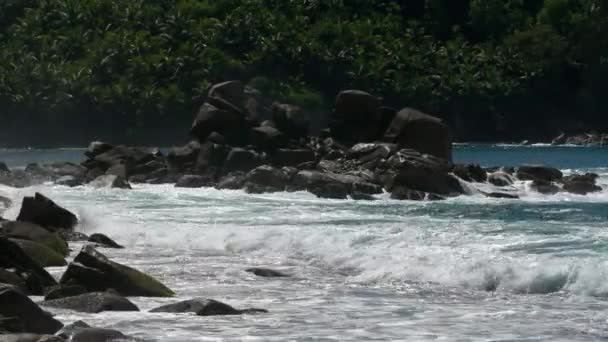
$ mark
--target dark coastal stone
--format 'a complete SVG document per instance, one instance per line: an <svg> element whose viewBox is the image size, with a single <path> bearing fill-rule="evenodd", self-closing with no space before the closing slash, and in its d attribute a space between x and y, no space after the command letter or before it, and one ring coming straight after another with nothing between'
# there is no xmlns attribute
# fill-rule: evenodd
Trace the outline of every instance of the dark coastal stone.
<svg viewBox="0 0 608 342"><path fill-rule="evenodd" d="M242 112L244 107L246 98L245 93L245 88L242 82L237 80L233 80L216 84L211 87L208 93L208 98L219 98L229 103L233 106L239 109L240 112Z"/></svg>
<svg viewBox="0 0 608 342"><path fill-rule="evenodd" d="M501 187L512 185L513 185L514 181L513 177L508 173L501 171L497 171L488 175L488 182L496 186Z"/></svg>
<svg viewBox="0 0 608 342"><path fill-rule="evenodd" d="M252 140L253 145L263 149L274 149L286 146L288 141L288 137L284 133L277 129L273 127L269 126L260 126L252 129Z"/></svg>
<svg viewBox="0 0 608 342"><path fill-rule="evenodd" d="M245 183L248 183L265 187L277 189L277 191L283 191L287 185L289 180L286 174L281 170L268 165L263 165L254 169L248 173L245 177Z"/></svg>
<svg viewBox="0 0 608 342"><path fill-rule="evenodd" d="M185 175L180 177L176 183L174 187L181 188L199 188L214 185L214 180L210 176L192 175Z"/></svg>
<svg viewBox="0 0 608 342"><path fill-rule="evenodd" d="M17 221L31 222L37 224L50 230L65 229L69 230L74 228L78 222L76 215L58 205L50 199L39 193L35 193L34 197L24 197L23 200L20 212L17 218Z"/></svg>
<svg viewBox="0 0 608 342"><path fill-rule="evenodd" d="M118 176L114 175L103 175L98 177L87 185L96 188L110 188L127 189L131 189L131 186L127 180L123 177Z"/></svg>
<svg viewBox="0 0 608 342"><path fill-rule="evenodd" d="M590 182L582 181L568 181L563 183L563 189L570 193L582 195L586 195L590 193L598 192L602 191L602 187Z"/></svg>
<svg viewBox="0 0 608 342"><path fill-rule="evenodd" d="M541 181L552 182L559 181L563 176L562 172L556 168L540 165L523 165L518 168L517 172L516 177L521 180L536 180Z"/></svg>
<svg viewBox="0 0 608 342"><path fill-rule="evenodd" d="M67 242L69 242L88 241L89 237L85 234L80 232L74 231L61 231L60 234L63 239Z"/></svg>
<svg viewBox="0 0 608 342"><path fill-rule="evenodd" d="M482 192L484 195L490 198L507 199L519 199L519 197L517 194L501 192L489 192L491 193Z"/></svg>
<svg viewBox="0 0 608 342"><path fill-rule="evenodd" d="M10 334L0 335L0 342L68 342L61 337L50 335L45 335L22 333L17 334Z"/></svg>
<svg viewBox="0 0 608 342"><path fill-rule="evenodd" d="M108 292L95 292L80 295L51 300L46 300L40 304L43 306L57 308L67 309L79 312L90 313L98 313L106 311L139 311L138 307L127 299L116 293Z"/></svg>
<svg viewBox="0 0 608 342"><path fill-rule="evenodd" d="M320 198L335 199L347 199L349 192L348 188L345 184L339 183L329 183L325 184L320 184L312 187L308 189L308 191Z"/></svg>
<svg viewBox="0 0 608 342"><path fill-rule="evenodd" d="M450 161L452 160L452 138L448 127L438 118L421 112L412 108L405 108L398 112L389 126L384 135L383 141L397 144L401 148L407 148L416 150L423 154L428 154Z"/></svg>
<svg viewBox="0 0 608 342"><path fill-rule="evenodd" d="M401 200L422 201L426 199L427 195L425 192L421 191L413 190L403 187L398 187L393 189L391 193L391 199Z"/></svg>
<svg viewBox="0 0 608 342"><path fill-rule="evenodd" d="M88 292L83 286L66 284L64 285L58 285L48 289L44 299L46 301L54 300L63 298L76 296L88 293Z"/></svg>
<svg viewBox="0 0 608 342"><path fill-rule="evenodd" d="M245 173L237 171L229 174L220 179L220 180L216 186L217 189L223 189L232 190L243 189L245 182Z"/></svg>
<svg viewBox="0 0 608 342"><path fill-rule="evenodd" d="M232 315L238 315L248 313L264 313L268 311L261 309L252 309L238 310L224 303L211 299L196 298L196 299L188 300L173 304L167 305L151 310L152 313L194 313L199 316L209 316Z"/></svg>
<svg viewBox="0 0 608 342"><path fill-rule="evenodd" d="M93 158L114 148L114 146L110 144L104 142L96 141L95 141L90 143L86 151L85 150L85 155L90 158Z"/></svg>
<svg viewBox="0 0 608 342"><path fill-rule="evenodd" d="M125 166L126 177L129 177L133 168L138 165L144 164L155 159L157 155L156 151L150 149L144 148L130 147L121 145L113 148L92 158L88 165L90 170L92 166L97 167L104 171L104 172L113 167L123 165Z"/></svg>
<svg viewBox="0 0 608 342"><path fill-rule="evenodd" d="M329 127L332 136L341 141L349 143L368 142L379 139L378 133L380 122L380 109L381 103L380 99L366 92L357 90L346 90L338 93L335 103L334 110L330 118Z"/></svg>
<svg viewBox="0 0 608 342"><path fill-rule="evenodd" d="M306 163L315 161L315 155L313 151L309 149L277 149L272 156L272 161L274 165L279 166L297 166Z"/></svg>
<svg viewBox="0 0 608 342"><path fill-rule="evenodd" d="M55 182L55 184L70 187L74 187L83 185L85 182L84 178L80 178L80 179L76 178L73 176L65 176L58 178Z"/></svg>
<svg viewBox="0 0 608 342"><path fill-rule="evenodd" d="M233 148L228 154L224 167L228 171L248 171L254 169L254 168L263 164L262 158L254 151L248 150L241 148Z"/></svg>
<svg viewBox="0 0 608 342"><path fill-rule="evenodd" d="M82 286L91 291L101 292L113 289L124 296L161 297L170 297L174 295L172 291L152 277L134 269L117 263L110 260L104 255L99 252L92 246L85 246L68 267L61 279L60 284L77 284Z"/></svg>
<svg viewBox="0 0 608 342"><path fill-rule="evenodd" d="M17 239L9 239L15 243L33 260L42 267L59 267L67 265L67 263L62 255L42 244L33 241Z"/></svg>
<svg viewBox="0 0 608 342"><path fill-rule="evenodd" d="M369 194L357 191L352 191L350 194L350 196L352 200L365 201L371 201L376 200L376 198Z"/></svg>
<svg viewBox="0 0 608 342"><path fill-rule="evenodd" d="M14 287L22 293L27 294L28 290L25 281L17 274L13 271L5 270L7 269L0 268L0 284L5 284L10 285Z"/></svg>
<svg viewBox="0 0 608 342"><path fill-rule="evenodd" d="M261 277L272 278L288 277L290 276L286 274L275 270L264 268L259 268L255 267L257 268L252 268L246 269L246 272L251 273L257 276Z"/></svg>
<svg viewBox="0 0 608 342"><path fill-rule="evenodd" d="M455 175L464 180L468 182L477 182L482 183L487 181L487 175L486 171L477 164L458 164L454 166L452 171Z"/></svg>
<svg viewBox="0 0 608 342"><path fill-rule="evenodd" d="M219 169L223 166L230 151L230 148L224 145L219 145L211 142L207 142L202 145L196 163L195 170L197 174L209 174L214 172L212 171Z"/></svg>
<svg viewBox="0 0 608 342"><path fill-rule="evenodd" d="M182 147L175 147L171 148L167 156L167 161L172 169L179 171L190 170L194 168L196 164L201 148L201 144L198 141L193 141Z"/></svg>
<svg viewBox="0 0 608 342"><path fill-rule="evenodd" d="M8 236L6 237L32 241L39 243L53 250L62 256L67 256L69 253L68 245L59 232L52 232L34 223L17 221L0 221L0 232Z"/></svg>
<svg viewBox="0 0 608 342"><path fill-rule="evenodd" d="M19 275L21 279L23 279L29 292L34 295L42 295L45 287L49 287L57 285L57 283L53 277L43 268L24 252L17 244L2 236L0 236L0 268L9 269L16 269L15 274Z"/></svg>
<svg viewBox="0 0 608 342"><path fill-rule="evenodd" d="M301 108L297 106L288 104L282 104L276 102L272 104L272 116L277 128L286 134L291 138L295 138L306 137L308 134L310 126L310 119L308 114Z"/></svg>
<svg viewBox="0 0 608 342"><path fill-rule="evenodd" d="M557 194L560 190L560 188L555 184L554 183L542 180L534 180L531 186L532 189L542 194L551 195Z"/></svg>
<svg viewBox="0 0 608 342"><path fill-rule="evenodd" d="M126 341L138 341L118 331L109 329L97 328L92 327L82 321L77 321L62 328L56 335L71 342L103 342Z"/></svg>
<svg viewBox="0 0 608 342"><path fill-rule="evenodd" d="M97 244L98 247L112 248L117 249L123 249L124 247L117 243L106 235L98 233L96 233L89 236L88 241Z"/></svg>
<svg viewBox="0 0 608 342"><path fill-rule="evenodd" d="M55 334L63 325L49 314L44 311L30 299L13 288L8 286L0 286L0 316L17 318L22 324L23 328L23 332L39 334Z"/></svg>
<svg viewBox="0 0 608 342"><path fill-rule="evenodd" d="M9 167L8 167L6 163L0 161L0 173L10 173L11 171Z"/></svg>
<svg viewBox="0 0 608 342"><path fill-rule="evenodd" d="M224 136L228 143L240 145L246 143L247 139L249 125L242 115L232 110L221 109L216 106L218 104L216 101L215 105L208 103L204 103L201 107L193 123L190 133L201 142L205 142L212 132L216 132Z"/></svg>

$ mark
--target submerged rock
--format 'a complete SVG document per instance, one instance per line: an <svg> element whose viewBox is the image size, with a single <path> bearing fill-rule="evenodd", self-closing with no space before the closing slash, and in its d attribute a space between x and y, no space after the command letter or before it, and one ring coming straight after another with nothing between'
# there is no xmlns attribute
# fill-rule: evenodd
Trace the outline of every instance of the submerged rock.
<svg viewBox="0 0 608 342"><path fill-rule="evenodd" d="M487 172L477 164L467 164L465 165L461 164L457 164L452 171L455 175L464 180L468 182L477 182L481 183L486 182L487 178Z"/></svg>
<svg viewBox="0 0 608 342"><path fill-rule="evenodd" d="M78 284L90 291L106 291L112 288L124 296L161 297L170 297L175 294L161 283L152 277L127 266L119 264L110 260L104 255L99 252L92 246L85 246L68 267L61 279L60 284Z"/></svg>
<svg viewBox="0 0 608 342"><path fill-rule="evenodd" d="M24 197L20 212L17 218L17 221L29 222L34 223L53 231L59 229L65 229L70 230L74 228L78 222L76 215L58 205L50 199L39 193L35 193L34 197Z"/></svg>
<svg viewBox="0 0 608 342"><path fill-rule="evenodd" d="M496 186L501 187L512 185L514 184L514 179L509 173L500 171L498 171L491 173L488 177L488 182Z"/></svg>
<svg viewBox="0 0 608 342"><path fill-rule="evenodd" d="M8 286L0 286L0 316L17 318L22 324L23 330L22 332L40 334L53 334L59 330L63 325L49 314L40 309L33 301L13 288Z"/></svg>
<svg viewBox="0 0 608 342"><path fill-rule="evenodd" d="M523 165L518 168L516 175L518 179L523 180L535 180L548 182L552 182L559 181L563 176L562 172L556 168L540 165Z"/></svg>
<svg viewBox="0 0 608 342"><path fill-rule="evenodd" d="M196 298L196 299L188 300L173 304L167 305L151 310L152 313L194 313L199 316L237 315L249 313L267 313L267 311L262 309L252 309L238 310L227 304L211 299Z"/></svg>
<svg viewBox="0 0 608 342"><path fill-rule="evenodd" d="M92 313L98 313L106 311L139 311L138 307L127 299L116 293L114 293L110 292L99 292L89 293L52 300L46 300L40 304L49 307L67 309L79 312Z"/></svg>
<svg viewBox="0 0 608 342"><path fill-rule="evenodd" d="M540 180L536 180L532 182L531 188L534 190L542 194L551 195L557 194L560 190L560 189L556 184L546 181Z"/></svg>
<svg viewBox="0 0 608 342"><path fill-rule="evenodd" d="M275 270L264 268L250 268L245 270L248 272L260 277L274 278L281 277L288 277L290 276L286 274Z"/></svg>
<svg viewBox="0 0 608 342"><path fill-rule="evenodd" d="M48 289L44 299L46 301L81 295L88 292L83 286L77 285L66 284L64 285L58 285Z"/></svg>
<svg viewBox="0 0 608 342"><path fill-rule="evenodd" d="M97 244L98 246L108 248L123 249L124 247L120 245L110 238L103 234L98 233L94 233L96 234L92 234L88 239L88 242L93 242Z"/></svg>
<svg viewBox="0 0 608 342"><path fill-rule="evenodd" d="M131 189L131 186L125 178L120 176L114 175L103 175L94 179L89 185L95 188L114 188L127 189Z"/></svg>
<svg viewBox="0 0 608 342"><path fill-rule="evenodd" d="M176 188L199 188L208 186L213 185L214 181L211 177L207 176L195 175L184 175L178 179L175 185Z"/></svg>
<svg viewBox="0 0 608 342"><path fill-rule="evenodd" d="M590 193L598 192L602 191L602 188L596 184L597 178L600 177L596 174L588 173L584 175L578 175L576 174L565 177L562 179L563 189L570 193L582 195L586 195Z"/></svg>
<svg viewBox="0 0 608 342"><path fill-rule="evenodd" d="M56 335L63 338L71 342L102 342L125 341L136 341L136 340L116 330L97 328L92 327L82 321L78 321L66 326L57 333Z"/></svg>
<svg viewBox="0 0 608 342"><path fill-rule="evenodd" d="M31 258L42 267L58 267L67 265L67 263L62 255L42 244L33 241L16 239L9 239L13 242L20 246L23 251Z"/></svg>
<svg viewBox="0 0 608 342"><path fill-rule="evenodd" d="M49 248L56 252L62 256L66 257L69 253L68 245L59 232L53 233L38 225L33 223L16 221L2 221L0 224L0 233L2 233L8 237L36 242Z"/></svg>
<svg viewBox="0 0 608 342"><path fill-rule="evenodd" d="M0 335L0 341L3 342L68 342L61 337L50 335L28 334L22 333L24 334L10 334Z"/></svg>

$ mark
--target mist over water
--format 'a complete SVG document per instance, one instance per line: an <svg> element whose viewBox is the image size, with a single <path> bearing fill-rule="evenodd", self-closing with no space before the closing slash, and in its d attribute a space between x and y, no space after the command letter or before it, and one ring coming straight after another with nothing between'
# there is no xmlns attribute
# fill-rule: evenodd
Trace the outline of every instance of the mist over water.
<svg viewBox="0 0 608 342"><path fill-rule="evenodd" d="M256 195L211 189L176 189L169 185L139 185L131 191L70 188L48 185L24 189L0 187L0 193L15 201L1 216L15 218L22 197L39 190L79 215L83 233L103 232L127 247L124 251L103 250L110 258L151 273L177 292L178 299L135 298L134 302L143 310L181 299L206 297L224 301L238 308L253 307L268 309L270 314L232 317L197 317L189 315L114 312L90 315L58 310L54 312L63 323L83 318L88 324L117 329L132 335L164 341L287 341L435 340L450 341L585 341L608 339L608 150L567 147L524 147L464 145L456 147L455 160L488 166L543 162L570 172L597 172L603 192L585 196L566 194L547 196L529 191L529 184L520 181L512 190L522 196L521 200L489 199L475 194L438 202L393 201L381 194L378 201L324 200L305 192ZM258 278L243 269L254 266L270 267L290 274L294 277L275 280ZM22 158L22 163L51 160L56 157L49 150L39 157L34 153ZM64 268L53 268L52 274L59 276Z"/></svg>

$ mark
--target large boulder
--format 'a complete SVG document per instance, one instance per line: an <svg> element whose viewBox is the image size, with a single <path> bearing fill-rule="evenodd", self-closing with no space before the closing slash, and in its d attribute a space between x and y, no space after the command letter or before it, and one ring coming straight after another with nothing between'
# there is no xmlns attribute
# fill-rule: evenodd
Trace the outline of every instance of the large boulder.
<svg viewBox="0 0 608 342"><path fill-rule="evenodd" d="M118 249L123 249L125 248L107 236L103 234L99 233L95 233L91 235L90 235L88 239L88 242L92 242L96 244L96 246L100 247Z"/></svg>
<svg viewBox="0 0 608 342"><path fill-rule="evenodd" d="M62 328L56 335L59 337L63 338L67 341L74 342L103 342L126 341L138 341L128 336L127 336L120 332L115 330L100 328L94 328L82 321L77 321Z"/></svg>
<svg viewBox="0 0 608 342"><path fill-rule="evenodd" d="M63 325L49 314L45 312L29 298L10 286L0 286L0 316L17 318L22 324L23 330L19 332L42 334L55 334Z"/></svg>
<svg viewBox="0 0 608 342"><path fill-rule="evenodd" d="M28 291L34 295L42 295L45 287L51 287L57 285L57 283L53 277L43 268L23 251L15 242L11 241L5 237L0 236L0 268L9 269L14 269L16 274L22 279L23 279Z"/></svg>
<svg viewBox="0 0 608 342"><path fill-rule="evenodd" d="M412 108L405 108L398 112L389 126L384 135L384 141L397 144L401 148L407 148L416 150L424 154L428 154L450 161L452 160L452 138L448 127L438 118L421 112Z"/></svg>
<svg viewBox="0 0 608 342"><path fill-rule="evenodd" d="M47 290L44 299L45 301L49 301L64 298L82 295L89 292L83 287L78 285L63 284L65 285L60 285L54 286L48 289Z"/></svg>
<svg viewBox="0 0 608 342"><path fill-rule="evenodd" d="M130 267L111 261L104 255L99 252L92 246L85 246L68 267L61 279L60 283L63 284L71 283L80 285L91 291L103 292L109 289L113 289L122 295L127 296L158 297L170 297L175 294L164 285L152 277Z"/></svg>
<svg viewBox="0 0 608 342"><path fill-rule="evenodd" d="M496 186L501 187L512 185L514 184L514 179L512 175L506 172L502 171L495 171L488 175L488 182Z"/></svg>
<svg viewBox="0 0 608 342"><path fill-rule="evenodd" d="M28 256L42 267L57 267L66 266L67 264L63 256L46 246L39 243L27 240L15 239L9 239L18 245Z"/></svg>
<svg viewBox="0 0 608 342"><path fill-rule="evenodd" d="M338 94L336 100L334 110L330 119L329 127L331 131L332 136L341 141L349 143L368 142L373 141L378 139L377 133L381 120L381 103L380 99L366 92L357 90L345 90Z"/></svg>
<svg viewBox="0 0 608 342"><path fill-rule="evenodd" d="M264 149L275 149L280 147L284 147L288 141L288 137L284 133L277 129L273 127L269 126L260 126L252 129L252 144L259 148Z"/></svg>
<svg viewBox="0 0 608 342"><path fill-rule="evenodd" d="M195 167L201 148L201 144L197 141L193 141L182 147L175 147L171 148L167 156L167 160L171 168L176 171L180 171L191 170Z"/></svg>
<svg viewBox="0 0 608 342"><path fill-rule="evenodd" d="M88 157L91 158L95 158L96 156L106 152L114 148L114 146L110 144L104 142L98 141L94 141L89 144L89 145L87 149L84 154Z"/></svg>
<svg viewBox="0 0 608 342"><path fill-rule="evenodd" d="M245 177L246 175L242 172L233 172L221 178L218 182L216 186L217 189L237 190L243 188L245 181Z"/></svg>
<svg viewBox="0 0 608 342"><path fill-rule="evenodd" d="M249 171L258 166L262 165L264 161L262 157L254 151L240 148L233 148L228 154L225 161L224 168L228 171Z"/></svg>
<svg viewBox="0 0 608 342"><path fill-rule="evenodd" d="M567 176L562 179L563 189L570 193L582 195L586 195L590 193L599 192L603 189L595 183L599 175L595 174L591 174L589 173L584 175L576 175L578 174Z"/></svg>
<svg viewBox="0 0 608 342"><path fill-rule="evenodd" d="M447 160L438 158L431 155L423 154L411 149L402 149L389 158L386 163L386 169L381 172L381 177L383 180L384 188L390 191L395 187L402 187L413 190L442 195L458 194L462 192L455 180L450 177L449 172L450 168Z"/></svg>
<svg viewBox="0 0 608 342"><path fill-rule="evenodd" d="M291 166L296 167L302 164L315 161L315 155L313 151L309 149L278 149L274 151L272 157L272 161L274 165L282 167L283 166Z"/></svg>
<svg viewBox="0 0 608 342"><path fill-rule="evenodd" d="M468 182L478 182L482 183L487 181L487 175L486 171L477 164L458 164L454 166L452 171L455 175L464 180Z"/></svg>
<svg viewBox="0 0 608 342"><path fill-rule="evenodd" d="M221 109L209 103L204 103L201 107L194 121L190 132L192 136L198 139L201 143L206 141L209 136L212 132L216 132L222 135L228 143L239 145L244 144L247 140L249 124L243 116L232 111Z"/></svg>
<svg viewBox="0 0 608 342"><path fill-rule="evenodd" d="M2 221L0 224L0 232L6 235L7 237L36 242L45 246L56 252L62 256L67 256L69 253L68 245L59 232L51 232L40 226L39 225L27 222L15 221Z"/></svg>
<svg viewBox="0 0 608 342"><path fill-rule="evenodd" d="M200 146L201 148L199 154L197 158L195 170L197 173L208 174L212 174L216 171L222 168L226 160L230 150L227 146L208 142Z"/></svg>
<svg viewBox="0 0 608 342"><path fill-rule="evenodd" d="M196 298L196 299L183 301L178 303L166 305L149 311L155 313L194 313L199 316L235 315L238 315L246 313L264 313L268 311L260 309L252 309L238 310L224 303L211 299Z"/></svg>
<svg viewBox="0 0 608 342"><path fill-rule="evenodd" d="M191 175L182 175L177 181L175 185L176 188L197 188L206 187L210 186L214 184L214 180L211 176Z"/></svg>
<svg viewBox="0 0 608 342"><path fill-rule="evenodd" d="M125 176L130 177L132 169L138 165L144 164L155 159L158 155L157 151L152 149L131 147L121 145L113 148L103 153L97 155L88 161L85 161L83 164L90 169L96 167L106 172L109 168L124 166L126 174Z"/></svg>
<svg viewBox="0 0 608 342"><path fill-rule="evenodd" d="M50 335L46 335L23 333L18 333L16 334L4 334L0 336L0 341L3 342L65 342L67 341L58 336Z"/></svg>
<svg viewBox="0 0 608 342"><path fill-rule="evenodd" d="M264 165L251 170L245 177L246 188L264 189L261 191L247 191L256 193L265 192L279 192L284 190L287 185L289 180L287 175L281 170L268 165Z"/></svg>
<svg viewBox="0 0 608 342"><path fill-rule="evenodd" d="M523 165L518 168L517 172L516 177L521 180L527 180L538 181L553 182L561 180L563 176L563 174L560 170L555 168L542 165Z"/></svg>
<svg viewBox="0 0 608 342"><path fill-rule="evenodd" d="M289 186L289 190L306 190L322 198L342 199L346 199L348 195L354 192L359 192L376 193L382 190L376 185L371 183L365 178L353 175L307 170L303 170L295 174Z"/></svg>
<svg viewBox="0 0 608 342"><path fill-rule="evenodd" d="M246 99L245 90L243 83L237 80L228 81L213 85L208 92L208 98L216 103L218 102L222 103L220 108L242 113L244 108Z"/></svg>
<svg viewBox="0 0 608 342"><path fill-rule="evenodd" d="M299 107L294 105L277 103L275 102L272 106L273 121L275 122L277 128L286 134L289 138L294 139L305 137L308 135L310 124L310 119L307 113L306 113Z"/></svg>
<svg viewBox="0 0 608 342"><path fill-rule="evenodd" d="M98 292L88 293L80 295L51 300L47 300L41 303L42 306L57 308L67 309L79 312L90 313L98 313L106 311L139 311L138 307L127 299L119 294L110 291L106 292Z"/></svg>
<svg viewBox="0 0 608 342"><path fill-rule="evenodd" d="M6 284L14 287L18 290L23 293L28 293L27 287L25 282L19 275L12 271L6 270L0 267L0 284Z"/></svg>
<svg viewBox="0 0 608 342"><path fill-rule="evenodd" d="M58 205L50 199L39 193L35 193L34 197L24 197L19 215L16 220L21 221L34 223L53 231L59 229L66 229L70 230L74 228L78 222L76 215Z"/></svg>
<svg viewBox="0 0 608 342"><path fill-rule="evenodd" d="M113 175L103 175L96 178L87 185L96 188L108 188L127 189L131 189L131 185L129 183L124 177Z"/></svg>

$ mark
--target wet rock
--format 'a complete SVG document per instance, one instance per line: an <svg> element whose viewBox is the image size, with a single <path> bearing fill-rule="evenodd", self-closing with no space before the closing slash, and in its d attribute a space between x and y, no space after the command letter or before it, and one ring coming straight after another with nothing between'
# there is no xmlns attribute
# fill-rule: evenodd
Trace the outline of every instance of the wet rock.
<svg viewBox="0 0 608 342"><path fill-rule="evenodd" d="M531 188L534 190L542 194L551 195L557 194L560 190L560 189L556 184L546 181L540 180L536 180L532 182Z"/></svg>
<svg viewBox="0 0 608 342"><path fill-rule="evenodd" d="M152 277L127 266L119 264L110 260L104 255L100 253L92 246L85 246L68 267L61 279L60 284L78 284L90 291L105 291L109 289L113 289L124 296L161 297L170 297L174 295L172 291Z"/></svg>
<svg viewBox="0 0 608 342"><path fill-rule="evenodd" d="M63 325L49 314L44 311L30 299L13 288L8 286L0 287L0 316L7 317L13 317L22 322L23 332L39 334L53 334L59 330Z"/></svg>
<svg viewBox="0 0 608 342"><path fill-rule="evenodd" d="M116 293L108 292L95 292L80 295L51 300L47 300L41 303L41 305L48 307L67 309L79 312L90 313L98 313L106 311L139 311L138 307L127 299Z"/></svg>
<svg viewBox="0 0 608 342"><path fill-rule="evenodd" d="M313 151L308 149L277 149L274 153L272 157L273 164L277 166L297 166L303 163L314 162L315 160L315 156Z"/></svg>
<svg viewBox="0 0 608 342"><path fill-rule="evenodd" d="M229 174L220 179L220 180L216 186L217 189L223 189L234 190L243 189L245 182L245 173L237 171Z"/></svg>
<svg viewBox="0 0 608 342"><path fill-rule="evenodd" d="M59 285L52 287L48 289L44 299L46 301L54 300L63 298L76 296L88 293L88 292L83 286L66 284L64 285Z"/></svg>
<svg viewBox="0 0 608 342"><path fill-rule="evenodd" d="M514 181L514 178L508 173L500 171L496 171L488 175L488 182L496 186L501 187L513 185Z"/></svg>
<svg viewBox="0 0 608 342"><path fill-rule="evenodd" d="M276 102L272 104L272 110L273 120L276 124L276 128L277 128L286 134L291 138L296 138L305 137L308 135L310 124L310 119L307 113L306 113L299 107L294 105L277 103Z"/></svg>
<svg viewBox="0 0 608 342"><path fill-rule="evenodd" d="M286 146L288 141L288 137L284 133L277 129L273 127L267 126L260 126L252 129L252 141L253 145L263 149L274 149Z"/></svg>
<svg viewBox="0 0 608 342"><path fill-rule="evenodd" d="M355 200L359 200L372 201L377 199L372 196L372 195L365 193L357 191L353 191L350 195L351 199Z"/></svg>
<svg viewBox="0 0 608 342"><path fill-rule="evenodd" d="M120 145L96 156L85 164L89 169L97 167L104 171L104 172L113 167L117 166L124 165L127 178L131 175L131 170L138 165L144 164L157 158L157 153L153 150L145 148L140 148L124 146Z"/></svg>
<svg viewBox="0 0 608 342"><path fill-rule="evenodd" d="M198 141L193 141L182 147L172 147L168 154L167 160L172 170L177 170L175 171L182 172L188 170L193 170L196 164L201 149L201 145Z"/></svg>
<svg viewBox="0 0 608 342"><path fill-rule="evenodd" d="M274 278L283 277L288 277L290 276L286 274L275 270L264 268L250 268L245 271L260 277Z"/></svg>
<svg viewBox="0 0 608 342"><path fill-rule="evenodd" d="M351 175L331 173L326 173L318 171L302 170L297 173L293 178L290 185L293 190L307 190L321 197L345 199L348 194L352 191L355 183L364 183L367 181L360 177Z"/></svg>
<svg viewBox="0 0 608 342"><path fill-rule="evenodd" d="M212 132L216 132L224 136L227 142L233 144L242 145L247 142L248 131L249 125L241 113L237 113L228 106L224 106L224 102L215 100L214 104L208 103L204 103L201 107L194 121L190 132L193 137L197 138L200 143L205 142Z"/></svg>
<svg viewBox="0 0 608 342"><path fill-rule="evenodd" d="M97 141L95 141L90 143L86 151L85 150L85 155L90 158L95 158L96 156L106 152L109 151L114 148L114 146L110 144L103 142Z"/></svg>
<svg viewBox="0 0 608 342"><path fill-rule="evenodd" d="M229 153L226 159L224 167L227 171L248 171L254 169L254 168L263 164L263 160L258 154L253 151L240 148L233 148Z"/></svg>
<svg viewBox="0 0 608 342"><path fill-rule="evenodd" d="M487 178L487 172L477 164L459 164L455 165L452 171L455 175L464 180L468 182L477 182L481 183L486 182Z"/></svg>
<svg viewBox="0 0 608 342"><path fill-rule="evenodd" d="M62 231L60 232L61 236L65 241L70 242L88 241L89 237L85 234L80 232L72 231Z"/></svg>
<svg viewBox="0 0 608 342"><path fill-rule="evenodd" d="M10 334L0 335L0 341L3 342L67 342L63 338L56 336L51 335L47 335L29 334L23 333L21 334Z"/></svg>
<svg viewBox="0 0 608 342"><path fill-rule="evenodd" d="M112 188L127 189L131 189L131 186L128 181L124 178L119 176L113 175L103 175L96 178L96 179L89 183L89 186L96 188Z"/></svg>
<svg viewBox="0 0 608 342"><path fill-rule="evenodd" d="M176 188L198 188L210 186L214 184L214 180L210 176L190 175L185 175L180 177L175 185Z"/></svg>
<svg viewBox="0 0 608 342"><path fill-rule="evenodd" d="M23 279L29 292L34 295L41 295L44 287L48 287L57 285L57 283L53 277L43 268L39 265L31 258L15 243L4 237L0 236L0 268L9 269L16 269L15 274L19 275L21 279Z"/></svg>
<svg viewBox="0 0 608 342"><path fill-rule="evenodd" d="M88 239L89 242L92 242L97 244L97 246L101 247L119 249L123 249L124 247L120 245L110 238L103 234L97 233L91 235Z"/></svg>
<svg viewBox="0 0 608 342"><path fill-rule="evenodd" d="M308 189L308 191L320 198L333 199L346 199L349 193L348 188L346 185L339 183L328 183L324 184L320 184L312 187Z"/></svg>
<svg viewBox="0 0 608 342"><path fill-rule="evenodd" d="M378 139L378 128L380 124L380 109L381 103L380 99L366 92L357 90L346 90L339 93L337 96L334 109L330 119L329 126L332 136L341 141L350 143L367 142L373 141Z"/></svg>
<svg viewBox="0 0 608 342"><path fill-rule="evenodd" d="M599 176L593 173L588 173L583 175L575 174L562 178L563 189L570 193L582 195L586 195L590 193L598 192L602 191L602 188L595 184Z"/></svg>
<svg viewBox="0 0 608 342"><path fill-rule="evenodd" d="M84 178L78 179L73 176L65 176L58 178L55 182L55 184L69 187L73 187L80 186L84 184Z"/></svg>
<svg viewBox="0 0 608 342"><path fill-rule="evenodd" d="M14 239L9 239L15 243L33 260L42 267L59 267L67 265L67 263L62 255L51 249L39 243L31 241L26 240Z"/></svg>
<svg viewBox="0 0 608 342"><path fill-rule="evenodd" d="M11 171L7 165L6 163L2 162L0 162L0 173L10 173Z"/></svg>
<svg viewBox="0 0 608 342"><path fill-rule="evenodd" d="M236 80L228 81L216 84L211 87L208 93L208 98L217 98L221 99L230 104L231 107L225 108L223 109L229 110L233 110L232 107L236 107L238 112L242 113L245 103L246 98L245 93L245 88L242 82Z"/></svg>
<svg viewBox="0 0 608 342"><path fill-rule="evenodd" d="M14 272L0 268L0 284L5 284L10 285L14 287L22 293L27 294L28 290L25 281L18 275Z"/></svg>
<svg viewBox="0 0 608 342"><path fill-rule="evenodd" d="M401 148L413 149L423 154L428 154L448 161L452 161L452 138L448 127L438 118L421 112L412 108L405 108L398 112L389 126L384 135L384 141L397 144Z"/></svg>
<svg viewBox="0 0 608 342"><path fill-rule="evenodd" d="M23 200L20 212L17 218L17 221L29 222L37 224L50 230L62 229L66 229L70 230L74 228L78 222L76 215L58 205L50 199L39 193L35 193L34 197L24 197Z"/></svg>
<svg viewBox="0 0 608 342"><path fill-rule="evenodd" d="M249 172L245 177L245 183L260 186L268 189L272 189L272 191L264 191L267 192L279 192L284 190L289 180L286 174L281 170L268 165L264 165L256 168Z"/></svg>
<svg viewBox="0 0 608 342"><path fill-rule="evenodd" d="M13 221L2 221L0 224L0 233L4 234L8 237L36 242L45 246L56 252L62 256L66 257L69 253L67 242L64 240L59 232L52 232L36 224L27 222Z"/></svg>
<svg viewBox="0 0 608 342"><path fill-rule="evenodd" d="M493 192L485 193L487 192L482 192L484 195L490 198L507 199L519 199L519 196L516 194L501 192Z"/></svg>
<svg viewBox="0 0 608 342"><path fill-rule="evenodd" d="M207 142L206 144L201 145L201 149L196 163L196 170L198 174L209 174L223 166L230 151L227 146Z"/></svg>
<svg viewBox="0 0 608 342"><path fill-rule="evenodd" d="M412 190L404 187L396 187L391 193L391 199L401 200L422 201L426 199L426 193L421 191Z"/></svg>
<svg viewBox="0 0 608 342"><path fill-rule="evenodd" d="M173 304L167 305L151 310L152 313L194 313L199 316L237 315L248 313L258 313L267 312L266 310L258 309L254 309L238 310L224 303L211 299L207 299L197 298L199 299L188 300Z"/></svg>
<svg viewBox="0 0 608 342"><path fill-rule="evenodd" d="M541 165L523 165L518 168L516 177L521 180L536 180L541 181L552 182L559 181L563 176L562 172L558 169Z"/></svg>
<svg viewBox="0 0 608 342"><path fill-rule="evenodd" d="M94 328L82 321L78 321L66 326L57 333L56 335L63 338L71 342L103 342L126 341L136 341L136 340L115 330L98 328Z"/></svg>

